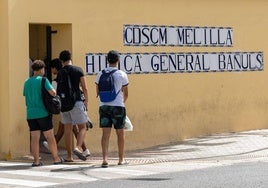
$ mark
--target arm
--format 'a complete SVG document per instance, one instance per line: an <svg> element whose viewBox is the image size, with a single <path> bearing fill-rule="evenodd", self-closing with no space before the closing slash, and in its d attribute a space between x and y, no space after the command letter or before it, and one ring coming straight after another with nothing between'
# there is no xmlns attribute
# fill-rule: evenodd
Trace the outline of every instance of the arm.
<svg viewBox="0 0 268 188"><path fill-rule="evenodd" d="M80 79L80 81L83 93L84 93L85 99L84 103L87 110L88 106L88 91L86 83L85 76L82 76Z"/></svg>
<svg viewBox="0 0 268 188"><path fill-rule="evenodd" d="M50 89L52 90L48 90L49 94L52 96L56 96L56 92L54 88Z"/></svg>
<svg viewBox="0 0 268 188"><path fill-rule="evenodd" d="M98 82L99 84L100 73L98 73L95 80L96 87L95 91L96 89L96 97L97 99L99 95Z"/></svg>
<svg viewBox="0 0 268 188"><path fill-rule="evenodd" d="M126 85L127 86L123 86L122 89L123 92L123 96L124 104L128 98L128 86Z"/></svg>
<svg viewBox="0 0 268 188"><path fill-rule="evenodd" d="M45 88L49 93L51 96L56 96L56 91L55 90L48 80L49 79L46 79L45 84Z"/></svg>
<svg viewBox="0 0 268 188"><path fill-rule="evenodd" d="M99 91L97 83L96 84L96 99L98 97L99 93Z"/></svg>
<svg viewBox="0 0 268 188"><path fill-rule="evenodd" d="M122 85L123 99L124 104L128 98L128 87L129 83L128 78L126 73L123 73L123 82L122 83L123 87Z"/></svg>

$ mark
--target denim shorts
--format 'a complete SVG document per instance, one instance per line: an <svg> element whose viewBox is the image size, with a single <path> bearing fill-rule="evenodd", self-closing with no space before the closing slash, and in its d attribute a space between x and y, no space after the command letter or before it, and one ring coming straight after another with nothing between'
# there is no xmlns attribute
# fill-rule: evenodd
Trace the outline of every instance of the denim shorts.
<svg viewBox="0 0 268 188"><path fill-rule="evenodd" d="M61 115L61 122L64 124L69 124L76 125L84 124L88 121L88 117L86 109L83 102L81 101L76 101L76 102L73 109L67 112L62 112Z"/></svg>
<svg viewBox="0 0 268 188"><path fill-rule="evenodd" d="M100 123L100 128L111 128L113 124L114 126L114 128L117 129L123 129L124 127L126 115L126 111L125 107L115 106L109 106L105 105L99 107Z"/></svg>
<svg viewBox="0 0 268 188"><path fill-rule="evenodd" d="M53 128L52 117L50 114L49 116L41 118L35 119L27 119L28 124L30 131L47 131L52 129Z"/></svg>

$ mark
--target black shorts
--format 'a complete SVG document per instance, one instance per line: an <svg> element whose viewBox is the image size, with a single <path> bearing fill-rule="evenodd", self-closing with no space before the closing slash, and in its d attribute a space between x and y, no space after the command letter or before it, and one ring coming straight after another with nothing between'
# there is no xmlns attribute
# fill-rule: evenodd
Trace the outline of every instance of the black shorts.
<svg viewBox="0 0 268 188"><path fill-rule="evenodd" d="M47 131L53 128L52 117L52 115L50 115L48 116L43 118L33 119L27 119L28 124L30 131L36 131L38 130L43 131Z"/></svg>
<svg viewBox="0 0 268 188"><path fill-rule="evenodd" d="M125 107L113 106L109 106L103 105L105 106L100 106L99 110L100 120L100 128L111 128L113 124L114 126L114 128L117 129L123 129L124 127L126 115L126 112Z"/></svg>

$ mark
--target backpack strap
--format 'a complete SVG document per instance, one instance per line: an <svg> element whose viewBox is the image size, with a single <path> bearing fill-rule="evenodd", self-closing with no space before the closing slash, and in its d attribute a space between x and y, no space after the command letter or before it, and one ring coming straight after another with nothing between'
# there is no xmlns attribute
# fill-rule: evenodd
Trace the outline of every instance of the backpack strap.
<svg viewBox="0 0 268 188"><path fill-rule="evenodd" d="M47 78L43 77L42 76L41 87L42 92L45 91L45 83L46 79Z"/></svg>
<svg viewBox="0 0 268 188"><path fill-rule="evenodd" d="M77 97L78 93L79 92L80 92L79 97L80 98L81 98L81 94L80 90L78 91L75 90L75 88L72 83L71 77L68 70L67 70L63 68L62 69L64 73L65 75L66 73L68 83L68 87L70 95L72 93L73 93L75 97L74 98L75 101L79 100L78 99L78 95Z"/></svg>
<svg viewBox="0 0 268 188"><path fill-rule="evenodd" d="M117 69L114 69L108 72L109 73L112 75L115 71L116 73ZM107 72L104 70L102 70L102 73L105 74Z"/></svg>
<svg viewBox="0 0 268 188"><path fill-rule="evenodd" d="M65 74L67 75L68 85L70 93L72 92L72 87L73 89L72 85L71 80L69 73L66 69L62 69Z"/></svg>
<svg viewBox="0 0 268 188"><path fill-rule="evenodd" d="M114 69L109 72L111 75L112 77L113 73L114 73L119 69ZM116 94L116 98L117 96L120 92L121 89L120 88Z"/></svg>

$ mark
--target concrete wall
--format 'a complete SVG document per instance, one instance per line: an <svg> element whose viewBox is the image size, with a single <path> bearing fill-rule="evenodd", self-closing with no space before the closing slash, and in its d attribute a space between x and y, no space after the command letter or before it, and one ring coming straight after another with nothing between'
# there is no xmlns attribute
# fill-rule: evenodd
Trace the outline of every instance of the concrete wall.
<svg viewBox="0 0 268 188"><path fill-rule="evenodd" d="M2 156L4 150L5 151L6 151L10 148L6 144L10 142L9 137L10 128L11 127L7 126L9 122L9 86L8 82L9 78L8 72L9 68L8 61L9 61L8 54L9 49L8 40L8 30L9 32L8 23L8 3L5 1L0 1L0 26L2 31L0 33L0 85L1 91L0 104L1 102L0 109L0 129L4 131L0 131L0 152Z"/></svg>
<svg viewBox="0 0 268 188"><path fill-rule="evenodd" d="M209 0L197 1L182 0L178 1L147 0L149 1L113 0L109 1L81 0L74 1L70 0L38 0L3 0L0 5L1 15L1 27L5 32L0 33L1 60L0 67L1 104L0 109L1 118L0 147L2 157L10 149L13 156L20 156L29 152L29 134L25 116L25 107L22 89L24 81L28 76L29 34L29 24L51 24L60 31L54 39L53 58L58 56L59 52L67 46L73 53L73 63L85 68L85 54L89 52L96 53L105 53L111 49L115 49L121 52L179 52L264 51L264 64L266 64L267 38L268 27L267 22L268 17L267 13L268 3L263 0L251 1L247 0L225 1L213 1ZM127 133L127 140L126 149L137 149L197 136L215 133L267 128L268 93L267 82L268 73L264 67L264 71L241 72L174 74L147 74L129 75L129 99L127 103L127 112L134 125L134 132ZM234 47L128 47L123 45L122 32L124 24L137 24L183 26L203 26L232 27L234 31ZM93 152L100 152L100 142L101 132L98 127L98 101L95 96L95 76L86 76L89 89L89 114L96 126L87 133L86 143ZM110 150L116 150L115 138L113 133ZM71 36L71 40L64 41Z"/></svg>

